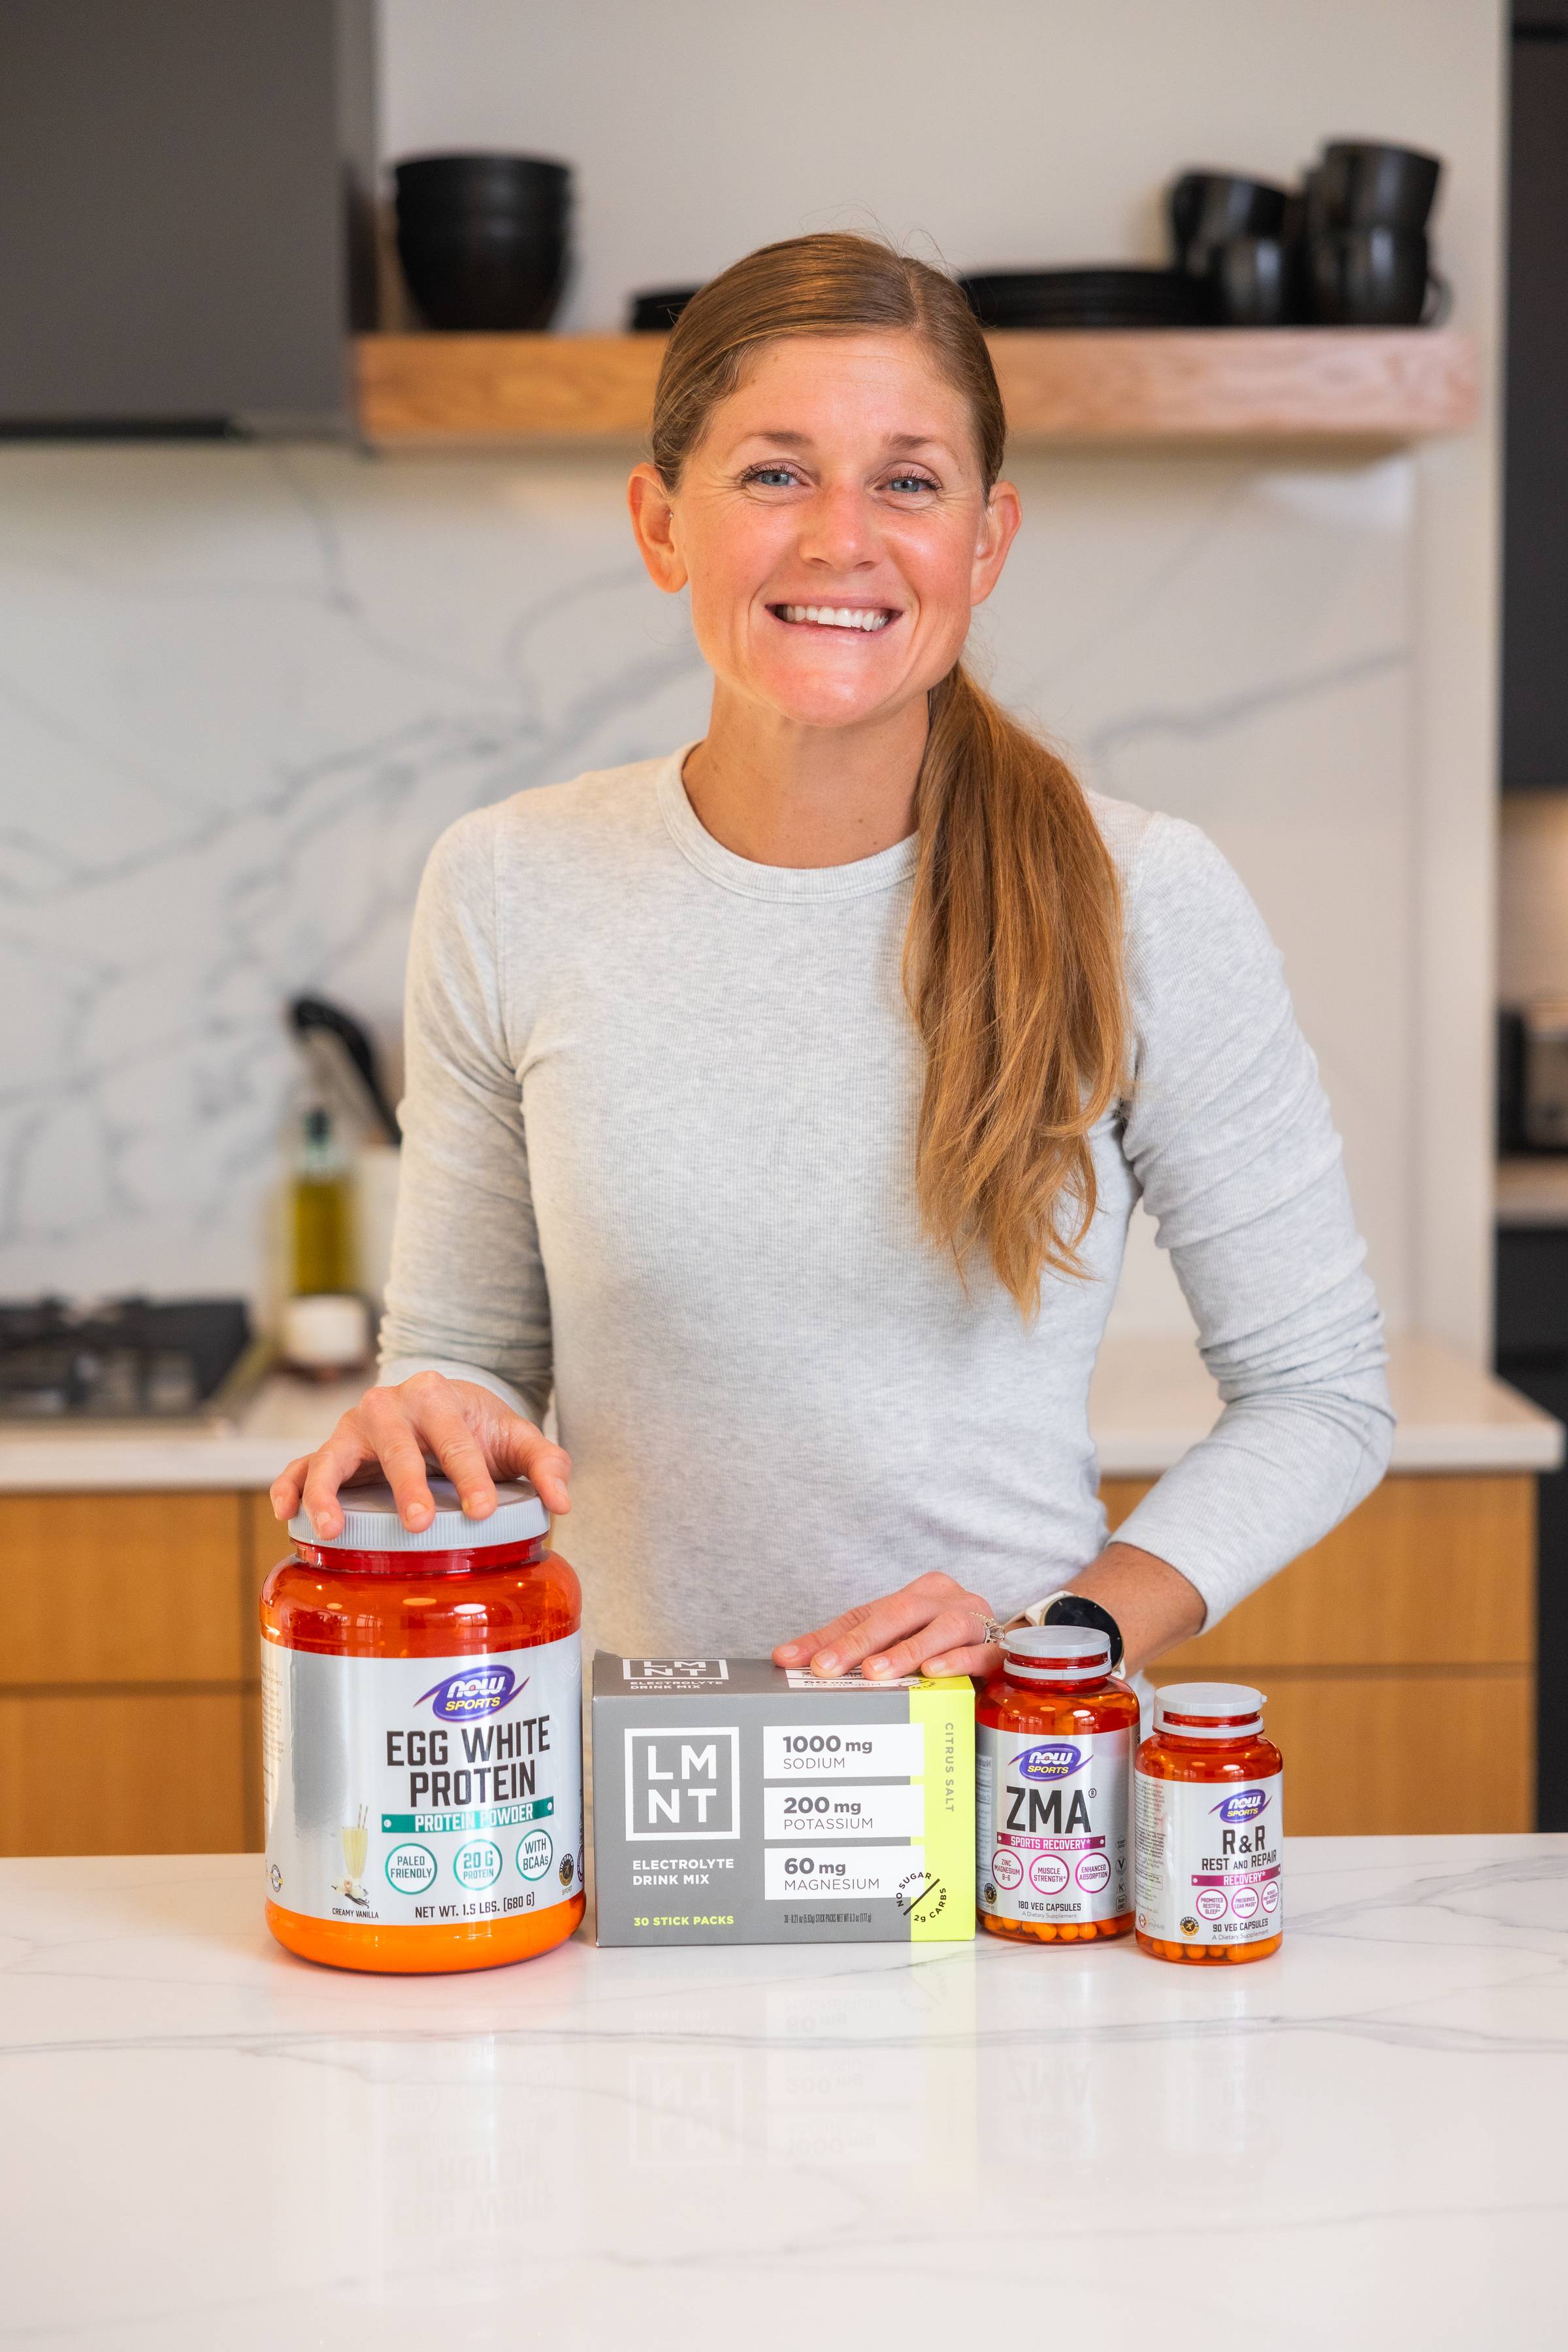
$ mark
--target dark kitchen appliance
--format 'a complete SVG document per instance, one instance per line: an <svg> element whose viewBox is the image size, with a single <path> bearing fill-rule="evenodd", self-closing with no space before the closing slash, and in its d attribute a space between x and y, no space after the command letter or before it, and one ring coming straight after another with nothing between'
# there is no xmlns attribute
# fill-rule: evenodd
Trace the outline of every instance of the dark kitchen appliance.
<svg viewBox="0 0 1568 2352"><path fill-rule="evenodd" d="M1504 1151L1568 1154L1568 999L1542 996L1519 1008L1505 1008L1500 1016L1499 1054L1500 1146Z"/></svg>
<svg viewBox="0 0 1568 2352"><path fill-rule="evenodd" d="M1545 1411L1568 1422L1568 1226L1546 1223L1500 1226L1497 1232L1495 1360L1497 1372ZM1568 1467L1541 1476L1537 1482L1537 1748L1536 1828L1546 1832L1568 1830L1568 1713L1561 1700L1568 1666Z"/></svg>
<svg viewBox="0 0 1568 2352"><path fill-rule="evenodd" d="M693 286L663 289L635 293L628 299L628 331L634 332L668 332L700 289Z"/></svg>
<svg viewBox="0 0 1568 2352"><path fill-rule="evenodd" d="M347 430L351 417L348 331L374 324L373 0L4 0L0 35L0 435L26 438Z"/></svg>
<svg viewBox="0 0 1568 2352"><path fill-rule="evenodd" d="M136 1297L76 1307L58 1297L0 1303L0 1422L33 1425L67 1422L221 1420L257 1382L264 1367L263 1352L253 1347L248 1311L243 1300L191 1298L159 1302Z"/></svg>
<svg viewBox="0 0 1568 2352"><path fill-rule="evenodd" d="M568 166L553 160L517 155L461 153L406 159L395 168L397 251L409 290L428 325L438 330L464 331L538 331L549 326L563 289L569 260L571 173Z"/></svg>
<svg viewBox="0 0 1568 2352"><path fill-rule="evenodd" d="M1183 270L1108 266L1087 268L996 271L971 275L959 281L983 326L994 330L1137 330L1188 327L1204 322L1204 288Z"/></svg>
<svg viewBox="0 0 1568 2352"><path fill-rule="evenodd" d="M1501 779L1505 792L1568 791L1568 665L1563 656L1563 613L1568 610L1568 435L1563 428L1563 387L1568 379L1568 271L1563 265L1563 224L1568 218L1568 0L1514 0L1510 108L1503 577Z"/></svg>

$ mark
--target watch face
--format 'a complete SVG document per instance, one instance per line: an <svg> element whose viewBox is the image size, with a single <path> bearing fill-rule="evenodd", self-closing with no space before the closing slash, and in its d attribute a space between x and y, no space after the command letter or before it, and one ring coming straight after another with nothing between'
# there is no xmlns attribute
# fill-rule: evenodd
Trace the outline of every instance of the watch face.
<svg viewBox="0 0 1568 2352"><path fill-rule="evenodd" d="M1120 1672L1124 1648L1119 1626L1111 1613L1096 1602L1076 1594L1058 1594L1046 1609L1041 1622L1081 1626L1103 1633L1111 1643L1111 1672Z"/></svg>

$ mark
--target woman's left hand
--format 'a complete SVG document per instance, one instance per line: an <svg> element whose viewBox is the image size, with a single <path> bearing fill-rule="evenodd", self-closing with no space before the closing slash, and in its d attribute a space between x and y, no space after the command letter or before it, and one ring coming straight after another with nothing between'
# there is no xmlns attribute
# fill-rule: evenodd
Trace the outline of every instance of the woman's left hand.
<svg viewBox="0 0 1568 2352"><path fill-rule="evenodd" d="M1001 1646L984 1637L994 1619L990 1602L942 1572L930 1572L894 1593L848 1610L826 1625L773 1649L773 1659L781 1667L798 1668L808 1664L811 1672L824 1678L844 1675L858 1665L867 1679L884 1679L918 1673L984 1678L1000 1670Z"/></svg>

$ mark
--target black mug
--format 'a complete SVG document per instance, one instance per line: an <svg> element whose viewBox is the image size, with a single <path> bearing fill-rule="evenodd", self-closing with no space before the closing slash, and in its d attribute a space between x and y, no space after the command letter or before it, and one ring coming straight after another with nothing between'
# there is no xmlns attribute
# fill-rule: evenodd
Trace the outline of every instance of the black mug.
<svg viewBox="0 0 1568 2352"><path fill-rule="evenodd" d="M1324 144L1319 163L1309 176L1314 229L1388 227L1414 234L1426 230L1443 168L1441 159L1429 153L1382 142L1341 141Z"/></svg>
<svg viewBox="0 0 1568 2352"><path fill-rule="evenodd" d="M1213 249L1206 275L1210 313L1217 324L1237 327L1278 327L1299 318L1297 248L1281 237L1245 236L1231 239Z"/></svg>
<svg viewBox="0 0 1568 2352"><path fill-rule="evenodd" d="M1426 236L1384 226L1333 229L1312 239L1309 247L1312 315L1319 323L1352 326L1393 326L1437 325L1447 316L1451 298L1447 282L1430 268Z"/></svg>
<svg viewBox="0 0 1568 2352"><path fill-rule="evenodd" d="M1213 248L1241 236L1279 236L1283 223L1288 194L1282 187L1239 174L1208 171L1190 171L1181 175L1169 189L1167 204L1176 265L1200 277L1206 272Z"/></svg>

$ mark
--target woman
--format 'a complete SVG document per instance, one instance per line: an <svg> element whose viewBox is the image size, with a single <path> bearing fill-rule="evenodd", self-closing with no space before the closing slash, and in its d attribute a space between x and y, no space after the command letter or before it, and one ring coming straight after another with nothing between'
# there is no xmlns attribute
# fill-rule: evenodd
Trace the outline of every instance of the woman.
<svg viewBox="0 0 1568 2352"><path fill-rule="evenodd" d="M656 397L651 458L630 478L633 528L657 587L690 593L692 627L716 681L706 738L672 756L521 794L452 826L430 857L411 945L402 1185L379 1385L273 1487L274 1507L337 1531L339 1485L382 1466L411 1528L430 1518L426 1460L439 1462L476 1517L493 1507L493 1477L524 1473L572 1529L592 1631L630 1653L757 1652L818 1673L991 1672L999 1624L1072 1585L1067 1614L1110 1612L1132 1671L1205 1626L1339 1520L1382 1475L1391 1433L1379 1327L1329 1114L1264 927L1230 868L1192 826L1085 793L1058 760L980 692L960 663L973 608L994 588L1020 519L1016 490L1000 478L1005 421L983 336L950 280L868 240L830 234L771 246L732 267L694 299L671 336ZM1087 1410L1089 1379L1140 1192L1172 1254L1226 1409L1107 1544ZM552 1392L567 1454L539 1429Z"/></svg>

